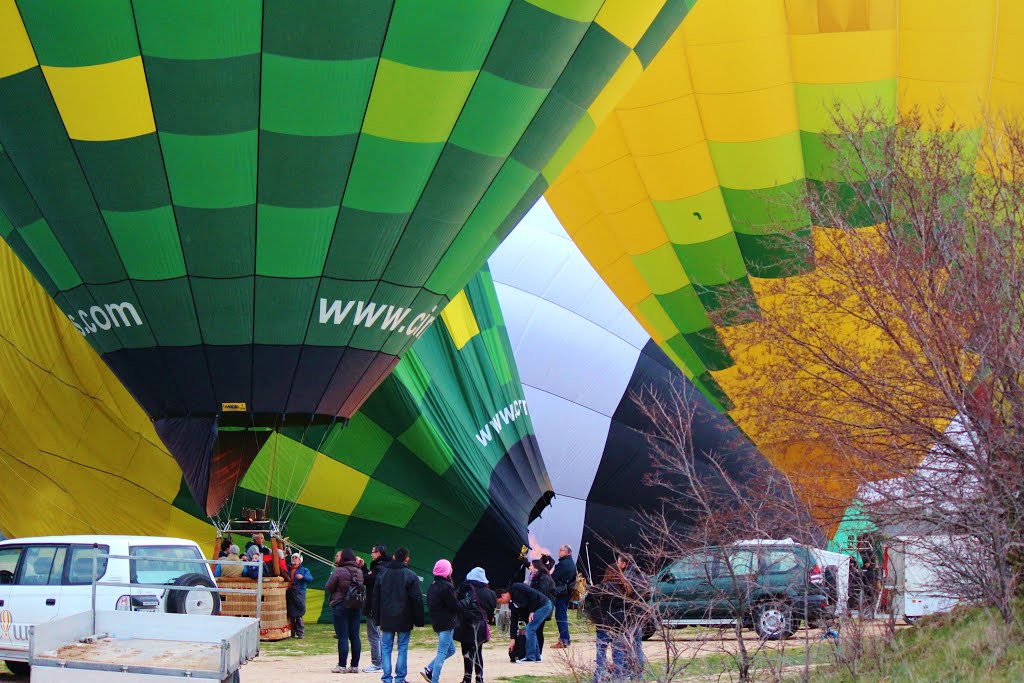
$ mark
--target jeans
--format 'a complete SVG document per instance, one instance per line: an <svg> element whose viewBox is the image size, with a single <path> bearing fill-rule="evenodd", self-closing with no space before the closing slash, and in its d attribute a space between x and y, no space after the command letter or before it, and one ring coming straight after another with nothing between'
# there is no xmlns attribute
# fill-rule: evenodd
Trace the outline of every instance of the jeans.
<svg viewBox="0 0 1024 683"><path fill-rule="evenodd" d="M303 616L298 616L296 617L290 617L289 621L290 621L294 638L295 637L300 638L304 638L304 620Z"/></svg>
<svg viewBox="0 0 1024 683"><path fill-rule="evenodd" d="M366 625L367 639L369 644L371 659L371 663L375 666L381 666L381 630L372 617L367 617Z"/></svg>
<svg viewBox="0 0 1024 683"><path fill-rule="evenodd" d="M555 605L555 615L560 641L563 645L570 645L570 636L568 624L568 617L569 595L556 598Z"/></svg>
<svg viewBox="0 0 1024 683"><path fill-rule="evenodd" d="M437 633L438 639L438 643L436 655L432 663L429 667L432 683L440 683L440 677L443 665L446 660L454 655L456 651L453 638L454 630L447 630Z"/></svg>
<svg viewBox="0 0 1024 683"><path fill-rule="evenodd" d="M345 608L342 603L332 607L332 618L337 641L339 667L346 667L351 644L351 667L358 667L361 651L360 626L361 610Z"/></svg>
<svg viewBox="0 0 1024 683"><path fill-rule="evenodd" d="M643 630L642 625L636 625L633 631L629 634L633 651L631 658L634 672L639 674L644 671L646 663L645 656L643 650L643 639L642 641Z"/></svg>
<svg viewBox="0 0 1024 683"><path fill-rule="evenodd" d="M594 683L600 683L608 679L607 660L607 648L611 645L613 666L611 676L612 681L622 679L625 673L625 648L621 638L614 633L598 625L596 629L596 642L597 646L595 668Z"/></svg>
<svg viewBox="0 0 1024 683"><path fill-rule="evenodd" d="M405 683L407 674L407 658L411 632L397 632L381 631L382 666L383 670L382 683ZM397 660L394 670L394 675L392 679L392 654L395 644L397 635L398 651Z"/></svg>
<svg viewBox="0 0 1024 683"><path fill-rule="evenodd" d="M526 660L538 660L540 655L537 634L538 629L542 628L545 621L552 613L553 607L550 601L546 601L544 605L533 612L533 619L526 625Z"/></svg>

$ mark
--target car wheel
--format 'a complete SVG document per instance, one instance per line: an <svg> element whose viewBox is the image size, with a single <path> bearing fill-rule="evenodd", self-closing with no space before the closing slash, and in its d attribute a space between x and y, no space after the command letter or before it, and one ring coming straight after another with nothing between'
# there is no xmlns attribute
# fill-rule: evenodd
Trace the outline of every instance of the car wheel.
<svg viewBox="0 0 1024 683"><path fill-rule="evenodd" d="M13 661L5 661L4 663L11 673L20 678L28 677L30 675L31 667L27 662Z"/></svg>
<svg viewBox="0 0 1024 683"><path fill-rule="evenodd" d="M773 601L764 603L755 607L754 620L754 629L763 640L779 640L786 639L792 636L794 632L794 626L791 608L786 603Z"/></svg>
<svg viewBox="0 0 1024 683"><path fill-rule="evenodd" d="M642 628L642 632L641 636L643 641L647 641L651 639L658 631L657 624L648 621L644 623Z"/></svg>
<svg viewBox="0 0 1024 683"><path fill-rule="evenodd" d="M166 612L173 613L209 616L219 614L221 603L220 594L216 592L181 590L171 590L166 601ZM206 576L196 573L190 573L178 577L174 582L174 586L216 588L215 584Z"/></svg>
<svg viewBox="0 0 1024 683"><path fill-rule="evenodd" d="M904 620L907 625L913 626L918 622L919 617L913 616L904 616Z"/></svg>

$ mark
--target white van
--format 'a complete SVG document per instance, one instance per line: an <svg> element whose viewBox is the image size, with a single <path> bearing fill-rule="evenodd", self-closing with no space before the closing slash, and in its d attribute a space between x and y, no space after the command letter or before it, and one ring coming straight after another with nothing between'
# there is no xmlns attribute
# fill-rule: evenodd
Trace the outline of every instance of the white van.
<svg viewBox="0 0 1024 683"><path fill-rule="evenodd" d="M216 587L209 565L180 561L184 559L204 559L197 543L186 539L139 536L93 536L79 535L8 539L0 542L0 657L15 674L26 674L28 669L30 626L91 609L94 556L100 554L152 558L156 560L101 559L96 562L98 579L107 582ZM219 613L220 596L211 592L96 586L96 610L157 611L210 615Z"/></svg>

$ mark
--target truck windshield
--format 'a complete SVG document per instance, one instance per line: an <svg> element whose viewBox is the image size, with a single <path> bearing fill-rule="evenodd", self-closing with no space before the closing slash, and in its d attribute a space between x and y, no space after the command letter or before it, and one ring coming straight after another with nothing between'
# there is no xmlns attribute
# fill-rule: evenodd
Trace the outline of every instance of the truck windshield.
<svg viewBox="0 0 1024 683"><path fill-rule="evenodd" d="M199 550L193 546L131 546L129 552L130 557L153 558L145 560L130 559L131 583L150 583L154 584L173 583L175 579L184 574L193 573L205 574L206 572L202 564L180 561L184 559L202 559Z"/></svg>

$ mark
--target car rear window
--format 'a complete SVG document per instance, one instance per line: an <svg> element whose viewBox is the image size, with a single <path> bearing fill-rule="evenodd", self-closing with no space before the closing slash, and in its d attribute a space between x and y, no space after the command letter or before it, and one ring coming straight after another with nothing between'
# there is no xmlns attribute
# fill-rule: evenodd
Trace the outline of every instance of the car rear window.
<svg viewBox="0 0 1024 683"><path fill-rule="evenodd" d="M790 550L766 550L763 555L762 571L766 573L787 573L792 571L798 567L800 563L795 553Z"/></svg>
<svg viewBox="0 0 1024 683"><path fill-rule="evenodd" d="M133 558L154 558L145 560L130 559L131 582L136 583L169 584L183 574L205 572L202 564L180 561L190 559L202 559L202 555L195 546L166 546L130 546L129 555Z"/></svg>

